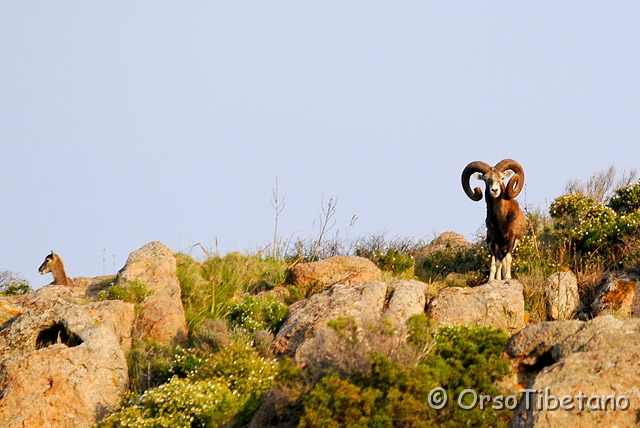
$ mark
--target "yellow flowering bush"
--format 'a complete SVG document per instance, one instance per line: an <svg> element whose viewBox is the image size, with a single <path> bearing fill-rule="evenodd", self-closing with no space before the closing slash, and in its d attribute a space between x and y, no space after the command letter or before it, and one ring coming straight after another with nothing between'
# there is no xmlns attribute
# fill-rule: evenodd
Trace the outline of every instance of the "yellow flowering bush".
<svg viewBox="0 0 640 428"><path fill-rule="evenodd" d="M133 394L126 400L119 411L107 417L95 426L102 428L130 427L135 428L158 427L216 427L234 419L238 419L251 414L256 410L262 396L271 386L276 375L278 366L275 361L260 356L251 345L240 341L234 341L228 348L207 357L189 355L189 350L180 349L176 354L176 366L181 367L180 374L187 376L182 378L177 374L166 383L146 391L140 395Z"/></svg>
<svg viewBox="0 0 640 428"><path fill-rule="evenodd" d="M624 257L620 253L623 244L630 241L636 241L640 232L640 211L637 204L640 199L640 186L636 185L618 190L608 205L598 203L592 199L581 194L568 194L557 198L551 206L550 213L554 221L555 238L570 245L577 253L595 261L603 261L610 265L615 265Z"/></svg>
<svg viewBox="0 0 640 428"><path fill-rule="evenodd" d="M608 206L621 215L631 214L640 210L640 182L618 189L615 194L608 203Z"/></svg>
<svg viewBox="0 0 640 428"><path fill-rule="evenodd" d="M249 332L254 332L258 330L268 330L275 334L283 323L288 313L288 307L283 303L270 296L266 298L257 298L247 294L241 301L230 306L228 318L232 326L243 328Z"/></svg>
<svg viewBox="0 0 640 428"><path fill-rule="evenodd" d="M129 399L120 411L109 416L99 423L96 427L121 427L138 428L183 427L187 428L196 427L213 427L218 426L230 420L241 407L242 403L241 397L229 389L226 384L212 380L193 381L193 379L173 377L170 381L156 388L150 389L140 396L134 396Z"/></svg>

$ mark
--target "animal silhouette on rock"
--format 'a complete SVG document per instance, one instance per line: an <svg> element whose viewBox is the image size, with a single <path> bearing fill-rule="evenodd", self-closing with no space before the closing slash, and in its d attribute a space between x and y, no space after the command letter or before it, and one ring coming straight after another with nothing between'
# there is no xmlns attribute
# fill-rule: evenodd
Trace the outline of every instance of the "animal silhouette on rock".
<svg viewBox="0 0 640 428"><path fill-rule="evenodd" d="M44 261L40 266L38 270L42 276L48 273L52 273L53 277L53 282L49 283L52 285L56 284L59 285L74 286L73 282L66 274L62 258L58 255L51 251L51 253L45 257Z"/></svg>

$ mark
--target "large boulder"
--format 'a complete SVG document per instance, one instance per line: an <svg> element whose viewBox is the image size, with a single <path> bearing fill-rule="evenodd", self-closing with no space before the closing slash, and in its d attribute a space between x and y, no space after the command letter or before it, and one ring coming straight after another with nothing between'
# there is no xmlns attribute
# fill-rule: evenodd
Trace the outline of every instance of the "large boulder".
<svg viewBox="0 0 640 428"><path fill-rule="evenodd" d="M581 305L578 289L577 278L570 272L563 271L563 272L554 273L545 280L545 294L548 306L548 315L550 320L565 320L573 318Z"/></svg>
<svg viewBox="0 0 640 428"><path fill-rule="evenodd" d="M187 329L184 310L181 298L181 289L177 275L176 258L170 249L158 241L147 244L130 254L124 267L118 272L117 283L122 284L136 280L146 285L147 289L150 293L140 304L140 312L136 320L133 336L134 340L138 340L145 336L165 343L186 339Z"/></svg>
<svg viewBox="0 0 640 428"><path fill-rule="evenodd" d="M464 235L450 231L442 233L428 244L421 252L428 254L448 249L457 250L463 250L469 248L471 245Z"/></svg>
<svg viewBox="0 0 640 428"><path fill-rule="evenodd" d="M118 300L108 300L88 303L86 307L90 314L100 321L106 324L114 333L121 347L125 351L129 351L132 347L132 340L133 328L135 320L135 306L131 303Z"/></svg>
<svg viewBox="0 0 640 428"><path fill-rule="evenodd" d="M569 320L561 322L543 322L532 324L511 337L507 344L506 351L509 356L517 360L518 364L534 367L540 363L540 357L551 357L550 351L558 344L584 327L585 323L578 320Z"/></svg>
<svg viewBox="0 0 640 428"><path fill-rule="evenodd" d="M637 426L637 416L640 412L640 383L634 374L638 373L640 357L640 319L619 319L607 314L587 322L577 321L555 322L529 326L511 338L506 352L520 360L536 366L537 371L527 386L529 401L526 396L521 399L509 427L585 426Z"/></svg>
<svg viewBox="0 0 640 428"><path fill-rule="evenodd" d="M316 366L333 365L347 371L359 370L358 362L367 360L365 354L375 349L382 352L392 350L405 340L407 329L407 321L411 316L424 312L426 284L412 280L403 280L387 284L383 282L368 282L349 285L341 284L333 285L327 290L295 303L289 309L289 315L275 338L274 347L277 354L291 356L297 365L304 367L310 365Z"/></svg>
<svg viewBox="0 0 640 428"><path fill-rule="evenodd" d="M128 374L125 356L111 327L93 317L85 307L74 303L75 298L68 286L49 285L15 300L23 312L2 325L0 332L0 427L87 427L99 420L104 414L116 409L127 386Z"/></svg>
<svg viewBox="0 0 640 428"><path fill-rule="evenodd" d="M593 312L598 315L611 314L616 314L622 316L632 316L636 317L640 316L640 282L635 278L625 276L623 277L611 276L604 281L600 288L597 296L592 305Z"/></svg>
<svg viewBox="0 0 640 428"><path fill-rule="evenodd" d="M295 286L305 295L322 292L335 284L341 284L345 285L368 282L380 281L382 276L381 271L373 262L368 259L361 257L339 256L335 256L330 258L314 262L297 264L287 270L287 283Z"/></svg>
<svg viewBox="0 0 640 428"><path fill-rule="evenodd" d="M429 303L427 314L439 325L449 326L463 324L500 328L509 333L513 333L525 327L525 316L523 290L523 284L516 280L503 281L493 280L486 284L476 287L446 287L439 290L437 295Z"/></svg>

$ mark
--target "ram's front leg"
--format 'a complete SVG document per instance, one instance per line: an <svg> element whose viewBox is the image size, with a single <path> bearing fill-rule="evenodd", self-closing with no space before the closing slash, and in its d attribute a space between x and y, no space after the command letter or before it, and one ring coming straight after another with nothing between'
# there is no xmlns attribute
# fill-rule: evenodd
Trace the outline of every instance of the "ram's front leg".
<svg viewBox="0 0 640 428"><path fill-rule="evenodd" d="M498 268L500 265L496 263L496 257L493 255L491 255L491 261L489 277L489 281L496 279L496 275L500 276L500 272Z"/></svg>
<svg viewBox="0 0 640 428"><path fill-rule="evenodd" d="M503 277L505 272L504 273L505 265L505 260L504 258L502 259L496 259L496 275L495 279L500 280L502 280Z"/></svg>

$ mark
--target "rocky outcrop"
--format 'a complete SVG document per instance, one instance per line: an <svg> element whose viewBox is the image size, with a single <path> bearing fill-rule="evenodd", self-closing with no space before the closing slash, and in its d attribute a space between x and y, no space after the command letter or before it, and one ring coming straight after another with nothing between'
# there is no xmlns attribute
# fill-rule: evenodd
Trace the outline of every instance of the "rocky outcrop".
<svg viewBox="0 0 640 428"><path fill-rule="evenodd" d="M21 307L17 306L8 298L0 299L0 325L22 314L24 311Z"/></svg>
<svg viewBox="0 0 640 428"><path fill-rule="evenodd" d="M90 314L100 321L108 326L113 332L116 337L121 348L125 351L131 350L132 342L133 327L135 320L135 309L134 304L118 300L105 300L107 301L90 302L86 307Z"/></svg>
<svg viewBox="0 0 640 428"><path fill-rule="evenodd" d="M315 262L298 264L288 269L287 274L287 283L295 286L305 295L322 292L335 284L341 284L345 285L368 282L381 281L381 271L371 260L361 257L337 256Z"/></svg>
<svg viewBox="0 0 640 428"><path fill-rule="evenodd" d="M551 275L545 281L545 294L548 305L548 315L550 320L564 320L571 319L579 309L581 304L578 289L577 279L571 272L559 272Z"/></svg>
<svg viewBox="0 0 640 428"><path fill-rule="evenodd" d="M640 316L640 281L634 278L626 277L615 277L611 276L602 285L596 298L592 304L593 312L598 315L611 314L616 314L622 316L632 316L636 317Z"/></svg>
<svg viewBox="0 0 640 428"><path fill-rule="evenodd" d="M274 347L277 354L291 356L297 365L303 367L311 365L318 366L329 364L339 367L346 371L352 371L362 368L353 366L358 358L350 359L355 351L361 361L367 361L366 354L377 347L387 347L391 349L404 341L407 319L413 315L424 312L426 284L411 280L404 280L387 284L383 282L368 282L349 285L341 284L333 285L327 290L295 303L289 307L289 315L275 338Z"/></svg>
<svg viewBox="0 0 640 428"><path fill-rule="evenodd" d="M511 338L506 350L518 363L535 366L537 371L527 385L531 399L527 401L525 396L520 402L509 426L514 427L583 426L635 426L640 409L640 389L635 375L640 367L640 319L619 319L607 314L587 322L577 321L561 321L537 324L528 327ZM521 364L516 370L524 369Z"/></svg>
<svg viewBox="0 0 640 428"><path fill-rule="evenodd" d="M525 317L523 291L523 284L516 280L501 281L495 280L477 287L446 287L439 290L437 295L430 301L427 312L428 316L433 319L440 325L449 325L468 324L489 327L500 328L511 334L525 327Z"/></svg>
<svg viewBox="0 0 640 428"><path fill-rule="evenodd" d="M124 354L111 327L93 317L84 306L73 303L75 297L69 287L52 285L18 298L16 304L23 312L2 325L0 332L0 427L86 427L91 425L107 412L114 410L118 405L128 382L127 368Z"/></svg>
<svg viewBox="0 0 640 428"><path fill-rule="evenodd" d="M510 338L505 351L520 364L527 366L535 366L540 363L540 358L546 356L551 357L550 351L555 346L584 327L585 323L578 320L560 322L542 322L533 324L522 330Z"/></svg>
<svg viewBox="0 0 640 428"><path fill-rule="evenodd" d="M169 248L159 242L151 242L130 254L125 265L119 272L117 278L118 285L136 280L146 285L150 294L140 303L140 312L136 320L133 335L135 341L144 337L148 337L166 343L186 338L187 330L183 305L181 299L181 290L177 275L176 260L174 255Z"/></svg>
<svg viewBox="0 0 640 428"><path fill-rule="evenodd" d="M460 250L465 249L471 246L471 245L468 241L464 235L455 232L449 231L441 234L428 244L425 248L425 253L431 253L444 250L450 248L454 250Z"/></svg>
<svg viewBox="0 0 640 428"><path fill-rule="evenodd" d="M184 338L187 332L174 254L160 242L152 242L131 254L119 275L91 278L77 278L75 287L49 285L29 294L0 298L0 427L87 427L98 421L103 415L116 409L128 384L128 372L123 350L131 349L133 340L148 338L168 343ZM145 285L147 293L139 306L119 300L99 300L108 295L111 286L125 287L135 281Z"/></svg>

